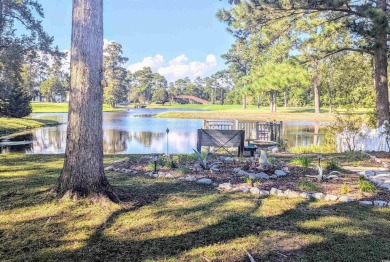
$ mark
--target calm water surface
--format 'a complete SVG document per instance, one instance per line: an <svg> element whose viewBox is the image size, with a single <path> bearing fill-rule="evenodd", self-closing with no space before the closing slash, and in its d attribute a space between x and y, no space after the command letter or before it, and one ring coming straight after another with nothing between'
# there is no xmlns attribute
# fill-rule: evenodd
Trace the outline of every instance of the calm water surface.
<svg viewBox="0 0 390 262"><path fill-rule="evenodd" d="M203 128L203 120L191 119L173 119L159 118L153 117L159 113L169 111L182 111L179 109L132 109L126 112L107 112L103 114L104 148L105 153L123 154L128 153L163 153L167 152L167 136L166 129L169 128L168 143L168 147L169 153L193 153L192 148L196 148L197 138L197 129ZM39 118L60 121L62 125L55 127L46 127L33 130L7 139L7 141L24 141L30 144L7 146L0 146L0 153L7 153L18 152L30 154L56 154L65 153L67 113L38 113L31 116L34 118ZM303 145L309 145L313 143L321 143L321 135L313 135L318 132L320 124L311 122L283 122L283 129L284 138L288 140L288 146Z"/></svg>

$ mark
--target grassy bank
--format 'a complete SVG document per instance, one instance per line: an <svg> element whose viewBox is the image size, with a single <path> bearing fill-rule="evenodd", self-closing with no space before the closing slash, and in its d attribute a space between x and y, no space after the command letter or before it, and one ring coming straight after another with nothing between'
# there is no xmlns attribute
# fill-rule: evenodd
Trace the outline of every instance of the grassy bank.
<svg viewBox="0 0 390 262"><path fill-rule="evenodd" d="M0 137L14 133L15 133L35 128L37 128L45 126L54 126L59 124L58 122L49 120L39 119L19 118L21 119L15 118L10 118L0 117Z"/></svg>
<svg viewBox="0 0 390 262"><path fill-rule="evenodd" d="M0 155L0 251L1 261L208 261L249 261L244 249L252 254L256 261L378 261L390 259L390 208L357 205L270 197L259 200L248 194L219 193L210 187L176 180L151 179L146 177L129 176L112 172L108 173L109 181L131 197L120 204L93 205L86 201L75 202L54 200L49 193L62 168L63 155ZM106 165L120 156L105 156Z"/></svg>
<svg viewBox="0 0 390 262"><path fill-rule="evenodd" d="M68 112L69 107L67 103L57 103L37 102L33 102L32 105L33 113L61 113ZM113 108L108 105L104 104L103 107L103 111L106 112L123 111L127 109L129 107L121 106L116 107L118 108Z"/></svg>
<svg viewBox="0 0 390 262"><path fill-rule="evenodd" d="M285 121L309 121L330 122L334 121L334 114L330 113L327 109L322 109L320 115L314 114L314 108L300 108L296 107L282 108L278 108L276 113L270 113L268 107L264 107L258 108L254 106L248 106L247 109L243 109L241 105L200 105L196 104L188 105L175 105L170 106L152 105L147 108L177 108L190 109L205 110L205 112L168 112L159 114L158 117L169 118L183 118L206 119L222 119L243 120L264 121L268 120ZM366 114L370 111L367 109L357 109L356 114ZM345 109L337 110L342 113L346 111Z"/></svg>

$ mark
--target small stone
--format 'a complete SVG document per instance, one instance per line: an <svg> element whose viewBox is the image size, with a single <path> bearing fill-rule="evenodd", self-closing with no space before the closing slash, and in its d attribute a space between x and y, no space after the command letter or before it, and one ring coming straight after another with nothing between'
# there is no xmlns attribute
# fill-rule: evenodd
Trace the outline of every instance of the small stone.
<svg viewBox="0 0 390 262"><path fill-rule="evenodd" d="M256 187L252 187L250 190L250 193L256 195L260 195L260 189Z"/></svg>
<svg viewBox="0 0 390 262"><path fill-rule="evenodd" d="M196 181L197 183L202 184L210 185L214 182L210 179L208 178L202 178Z"/></svg>
<svg viewBox="0 0 390 262"><path fill-rule="evenodd" d="M238 173L242 170L239 168L234 168L233 171L234 173Z"/></svg>
<svg viewBox="0 0 390 262"><path fill-rule="evenodd" d="M385 201L377 200L375 201L373 201L373 202L375 206L379 206L383 207L388 205L389 204Z"/></svg>
<svg viewBox="0 0 390 262"><path fill-rule="evenodd" d="M260 195L262 196L266 196L270 195L270 192L266 190L260 190Z"/></svg>
<svg viewBox="0 0 390 262"><path fill-rule="evenodd" d="M276 188L271 188L270 193L270 195L276 195L283 194L283 191Z"/></svg>
<svg viewBox="0 0 390 262"><path fill-rule="evenodd" d="M338 198L338 196L329 194L328 193L325 197L325 200L330 201L336 201Z"/></svg>
<svg viewBox="0 0 390 262"><path fill-rule="evenodd" d="M315 200L316 199L321 200L325 198L325 194L321 193L313 193L312 196Z"/></svg>
<svg viewBox="0 0 390 262"><path fill-rule="evenodd" d="M283 167L282 170L287 174L291 173L290 172L289 167L285 166L287 167Z"/></svg>
<svg viewBox="0 0 390 262"><path fill-rule="evenodd" d="M218 187L220 189L226 191L228 191L232 189L232 187L231 183L221 183L223 184L219 184Z"/></svg>
<svg viewBox="0 0 390 262"><path fill-rule="evenodd" d="M375 172L373 171L366 171L365 170L364 175L368 177L370 176L374 176L375 174Z"/></svg>
<svg viewBox="0 0 390 262"><path fill-rule="evenodd" d="M296 192L289 189L285 191L284 192L284 193L287 197L291 198L295 198L299 197L299 194Z"/></svg>
<svg viewBox="0 0 390 262"><path fill-rule="evenodd" d="M251 189L247 186L242 186L238 188L240 189L240 190L245 193L249 191Z"/></svg>
<svg viewBox="0 0 390 262"><path fill-rule="evenodd" d="M169 173L165 175L165 178L173 179L175 177L171 174Z"/></svg>
<svg viewBox="0 0 390 262"><path fill-rule="evenodd" d="M287 173L282 170L275 170L274 174L278 177L285 176L286 174Z"/></svg>
<svg viewBox="0 0 390 262"><path fill-rule="evenodd" d="M228 163L234 162L234 158L230 157L225 157L223 161L223 162Z"/></svg>
<svg viewBox="0 0 390 262"><path fill-rule="evenodd" d="M217 183L213 182L212 185L214 187L218 187L220 185Z"/></svg>
<svg viewBox="0 0 390 262"><path fill-rule="evenodd" d="M160 171L159 173L158 171L158 177L165 177L165 173Z"/></svg>
<svg viewBox="0 0 390 262"><path fill-rule="evenodd" d="M311 194L307 193L308 192L304 192L300 194L300 197L307 199L310 199L311 198Z"/></svg>
<svg viewBox="0 0 390 262"><path fill-rule="evenodd" d="M346 196L341 196L341 198L340 196L338 200L342 202L353 202L353 199L350 198Z"/></svg>
<svg viewBox="0 0 390 262"><path fill-rule="evenodd" d="M152 176L155 178L158 178L158 174L154 173L153 174Z"/></svg>
<svg viewBox="0 0 390 262"><path fill-rule="evenodd" d="M249 173L243 170L240 170L238 173L238 175L243 176L245 176L249 174Z"/></svg>
<svg viewBox="0 0 390 262"><path fill-rule="evenodd" d="M373 205L373 202L371 201L359 201L360 204L367 205Z"/></svg>
<svg viewBox="0 0 390 262"><path fill-rule="evenodd" d="M272 175L268 177L271 179L277 179L277 176L276 175Z"/></svg>
<svg viewBox="0 0 390 262"><path fill-rule="evenodd" d="M131 171L132 175L137 175L138 173L138 171L137 170L133 170Z"/></svg>
<svg viewBox="0 0 390 262"><path fill-rule="evenodd" d="M113 171L114 169L114 167L113 166L109 166L105 168L105 171Z"/></svg>
<svg viewBox="0 0 390 262"><path fill-rule="evenodd" d="M282 191L283 192L278 192L276 195L280 197L287 197L287 195Z"/></svg>
<svg viewBox="0 0 390 262"><path fill-rule="evenodd" d="M279 153L279 151L278 147L273 147L271 151L273 153Z"/></svg>
<svg viewBox="0 0 390 262"><path fill-rule="evenodd" d="M259 179L268 180L270 178L266 173L262 172L255 174L255 177Z"/></svg>
<svg viewBox="0 0 390 262"><path fill-rule="evenodd" d="M184 180L188 181L193 182L197 180L194 176L188 176L184 178L186 179Z"/></svg>

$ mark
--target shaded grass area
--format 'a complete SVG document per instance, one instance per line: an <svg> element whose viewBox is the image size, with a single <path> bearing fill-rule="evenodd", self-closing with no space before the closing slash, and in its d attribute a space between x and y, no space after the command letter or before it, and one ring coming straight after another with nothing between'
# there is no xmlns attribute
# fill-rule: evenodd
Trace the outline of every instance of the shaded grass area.
<svg viewBox="0 0 390 262"><path fill-rule="evenodd" d="M33 113L59 113L68 112L69 107L67 103L59 103L39 102L32 102L32 107ZM123 106L119 106L115 108L113 108L108 105L104 104L103 107L103 111L106 112L123 111L127 109L129 107Z"/></svg>
<svg viewBox="0 0 390 262"><path fill-rule="evenodd" d="M176 180L157 180L139 176L132 177L112 172L107 175L113 185L129 196L121 205L110 204L94 205L86 201L72 202L53 199L49 193L62 167L63 155L7 155L0 157L0 249L1 261L206 261L249 261L244 249L249 251L257 261L379 261L390 258L390 208L369 207L352 204L307 201L300 199L287 199L272 197L259 200L248 194L237 194L219 193L210 187ZM106 164L112 163L118 156L107 155L105 159Z"/></svg>
<svg viewBox="0 0 390 262"><path fill-rule="evenodd" d="M314 108L308 107L298 107L278 108L276 113L270 113L269 108L267 107L262 107L258 109L256 106L247 105L247 109L243 109L241 105L201 105L197 104L179 105L174 104L173 106L167 105L164 106L160 105L152 105L147 108L174 108L197 109L207 110L209 112L167 112L159 114L158 117L169 118L183 118L206 119L230 119L235 120L270 121L274 120L279 121L306 121L329 122L335 121L334 116L336 115L328 113L329 111L325 109L321 109L322 114L318 115L314 113ZM365 114L369 113L370 109L357 109L355 113L360 114ZM345 112L344 108L337 111L341 113Z"/></svg>
<svg viewBox="0 0 390 262"><path fill-rule="evenodd" d="M58 122L50 120L39 119L21 118L10 118L0 117L0 137L3 136L13 133L20 132L22 131L45 126L54 126L59 124Z"/></svg>

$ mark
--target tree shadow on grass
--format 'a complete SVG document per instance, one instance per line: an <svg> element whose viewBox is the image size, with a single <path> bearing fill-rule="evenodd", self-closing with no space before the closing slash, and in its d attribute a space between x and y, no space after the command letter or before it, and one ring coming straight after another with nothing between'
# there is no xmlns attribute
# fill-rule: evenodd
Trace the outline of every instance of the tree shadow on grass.
<svg viewBox="0 0 390 262"><path fill-rule="evenodd" d="M119 236L106 235L106 230L110 230L121 216L133 212L132 210L123 210L113 213L102 226L98 228L90 238L85 247L73 253L71 258L87 261L96 261L96 257L101 261L160 261L168 259L183 261L197 261L202 260L200 251L196 254L189 254L188 251L200 250L225 244L228 246L217 252L223 257L215 261L249 261L241 246L234 246L242 251L233 251L229 254L229 243L251 236L259 238L259 243L266 242L269 246L263 247L250 246L250 251L257 261L289 261L301 259L311 261L358 261L355 259L374 260L387 259L390 249L390 227L385 223L390 221L381 215L369 224L365 221L355 217L354 213L360 210L375 217L378 213L373 207L361 207L354 204L343 204L339 203L318 207L312 207L312 202L306 201L293 208L274 216L264 217L257 213L262 206L259 201L254 207L244 212L231 212L226 215L221 214L221 219L216 222L178 235L172 234L165 236L150 237L136 235L130 230ZM185 207L180 210L157 212L160 217L170 214L174 217L181 213L196 212L200 209L206 212L215 212L215 208L233 199L225 194L225 198L219 198L203 207L189 208ZM311 237L321 239L314 241L304 240ZM266 232L274 232L266 237L260 236ZM356 210L351 213L351 207ZM311 210L305 213L301 210ZM338 216L343 221L337 221ZM363 232L353 232L358 229ZM176 223L173 219L170 223ZM279 201L290 201L281 199Z"/></svg>

